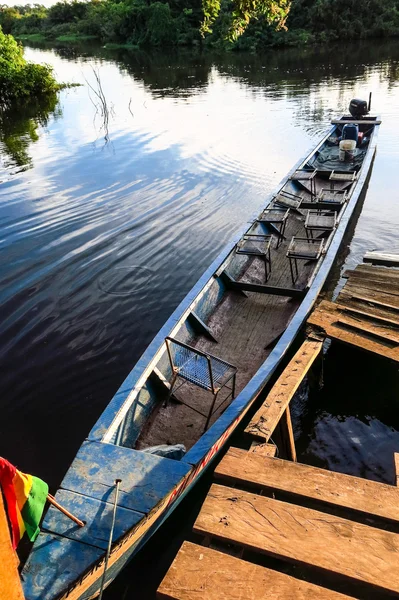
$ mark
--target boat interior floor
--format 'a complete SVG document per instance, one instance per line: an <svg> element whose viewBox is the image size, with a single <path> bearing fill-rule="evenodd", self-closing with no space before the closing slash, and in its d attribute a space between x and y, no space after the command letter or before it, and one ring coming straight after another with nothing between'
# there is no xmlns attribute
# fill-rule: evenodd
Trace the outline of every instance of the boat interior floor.
<svg viewBox="0 0 399 600"><path fill-rule="evenodd" d="M204 335L200 335L190 341L189 345L222 359L237 367L236 386L236 395L241 391L258 370L271 352L299 306L301 298L266 293L248 292L243 293L229 288L210 316L206 324L217 342ZM136 443L136 449L143 449L149 446L183 444L187 450L203 435L206 422L213 400L212 393L186 382L180 387L176 386L173 396L167 403L159 402L146 422ZM293 283L287 250L293 236L307 238L304 225L306 211L291 210L286 223L285 237L277 247L277 236L272 240L271 257L271 273L266 283L265 278L265 267L263 257L251 256L245 258L245 264L234 280L238 281L301 290L305 289L316 265L315 261L298 260L298 278ZM222 405L213 412L209 427L231 403L231 396L221 403L231 390L222 389L215 404L215 408ZM261 231L259 222L250 232L257 233ZM305 197L310 195L303 187L300 194ZM326 187L326 181L322 180L317 187Z"/></svg>

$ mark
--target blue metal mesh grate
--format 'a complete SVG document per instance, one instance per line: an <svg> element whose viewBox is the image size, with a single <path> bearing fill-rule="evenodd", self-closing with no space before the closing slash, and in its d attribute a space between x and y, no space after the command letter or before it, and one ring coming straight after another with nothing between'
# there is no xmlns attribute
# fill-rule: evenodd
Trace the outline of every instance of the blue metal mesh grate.
<svg viewBox="0 0 399 600"><path fill-rule="evenodd" d="M235 367L215 357L201 353L174 340L168 339L167 342L174 370L180 377L206 390L212 391L223 386L232 376L237 370Z"/></svg>

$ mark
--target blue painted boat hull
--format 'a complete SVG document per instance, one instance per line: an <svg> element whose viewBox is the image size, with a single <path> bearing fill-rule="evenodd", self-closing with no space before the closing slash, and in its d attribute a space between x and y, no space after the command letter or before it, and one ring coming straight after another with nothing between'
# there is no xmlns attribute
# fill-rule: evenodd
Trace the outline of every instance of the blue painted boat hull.
<svg viewBox="0 0 399 600"><path fill-rule="evenodd" d="M48 510L38 537L22 573L24 591L27 600L54 600L58 598L85 600L98 594L104 567L104 559L115 492L115 478L122 478L113 548L106 577L107 586L169 516L217 456L287 355L311 310L324 284L336 257L370 172L375 152L379 126L375 125L356 183L326 252L293 318L267 358L226 410L198 440L179 462L133 449L134 442L153 409L155 394L150 375L162 362L165 338L179 331L190 335L188 316L192 309L204 322L227 290L220 276L229 257L248 226L238 233L209 268L165 324L121 386L83 444L65 477L56 496L70 511L87 522L83 529L74 526L52 507ZM308 155L300 161L278 187L276 194L296 169L314 159L320 147L334 131L335 126ZM265 206L274 198L273 193Z"/></svg>

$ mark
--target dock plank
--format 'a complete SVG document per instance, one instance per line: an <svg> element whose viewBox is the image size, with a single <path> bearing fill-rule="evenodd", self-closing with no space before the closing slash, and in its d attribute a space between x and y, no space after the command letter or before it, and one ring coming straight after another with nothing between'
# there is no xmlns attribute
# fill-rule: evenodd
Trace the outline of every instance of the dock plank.
<svg viewBox="0 0 399 600"><path fill-rule="evenodd" d="M365 254L363 261L366 263L371 263L377 265L383 265L393 267L399 267L399 254L388 253L384 252L370 251Z"/></svg>
<svg viewBox="0 0 399 600"><path fill-rule="evenodd" d="M308 325L318 331L322 331L327 337L355 346L362 349L399 362L399 347L397 339L397 333L393 328L392 330L385 327L370 326L369 322L338 317L337 306L324 300L311 315L308 320Z"/></svg>
<svg viewBox="0 0 399 600"><path fill-rule="evenodd" d="M347 596L295 578L291 576L224 554L218 551L193 544L185 541L161 584L157 593L158 600L244 600L264 600L268 599L273 600L317 600L321 599L330 600L344 600Z"/></svg>
<svg viewBox="0 0 399 600"><path fill-rule="evenodd" d="M288 406L290 401L295 393L306 374L322 350L322 342L311 340L306 340L290 362L274 386L261 407L252 418L245 430L246 433L264 442L268 442L274 430Z"/></svg>
<svg viewBox="0 0 399 600"><path fill-rule="evenodd" d="M0 598L6 600L24 600L24 596L21 585L18 569L18 559L16 554L12 547L9 528L4 505L2 494L0 489Z"/></svg>
<svg viewBox="0 0 399 600"><path fill-rule="evenodd" d="M367 583L375 591L390 593L397 597L399 593L399 571L397 567L399 558L399 535L364 525L314 510L214 484L211 489L194 526L194 532L212 537L298 564L314 567L330 574L336 574L353 581Z"/></svg>
<svg viewBox="0 0 399 600"><path fill-rule="evenodd" d="M279 491L293 497L293 502L301 498L314 500L324 503L357 511L367 516L379 517L389 520L399 522L399 491L397 487L365 479L276 458L260 457L251 453L239 452L235 449L230 449L215 469L215 477L227 484L237 484L253 485L255 489L265 489L275 492Z"/></svg>
<svg viewBox="0 0 399 600"><path fill-rule="evenodd" d="M393 294L385 293L373 290L367 286L363 287L359 285L351 284L349 281L340 295L344 293L352 296L353 297L375 303L383 307L392 309L399 310L399 297Z"/></svg>
<svg viewBox="0 0 399 600"><path fill-rule="evenodd" d="M364 275L369 275L372 277L376 277L381 278L386 277L389 281L394 281L399 279L399 270L397 270L386 267L360 263L353 269L349 269L345 271L343 276L346 277L350 276L353 273Z"/></svg>
<svg viewBox="0 0 399 600"><path fill-rule="evenodd" d="M274 457L277 452L277 448L275 445L266 443L252 442L250 449L249 448L249 453L259 456ZM247 452L244 453L247 454Z"/></svg>

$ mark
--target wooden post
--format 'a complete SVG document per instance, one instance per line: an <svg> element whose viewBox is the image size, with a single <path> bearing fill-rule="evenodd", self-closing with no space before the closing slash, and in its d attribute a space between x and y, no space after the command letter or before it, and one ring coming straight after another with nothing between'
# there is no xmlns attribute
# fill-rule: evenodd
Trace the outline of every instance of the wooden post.
<svg viewBox="0 0 399 600"><path fill-rule="evenodd" d="M395 485L399 487L399 453L394 453L394 460L395 478Z"/></svg>
<svg viewBox="0 0 399 600"><path fill-rule="evenodd" d="M78 525L81 527L84 527L85 523L73 515L67 510L59 504L51 494L48 494L47 499L52 505Z"/></svg>
<svg viewBox="0 0 399 600"><path fill-rule="evenodd" d="M297 458L295 444L289 405L286 409L281 419L282 428L283 440L287 455L292 461L297 462Z"/></svg>

